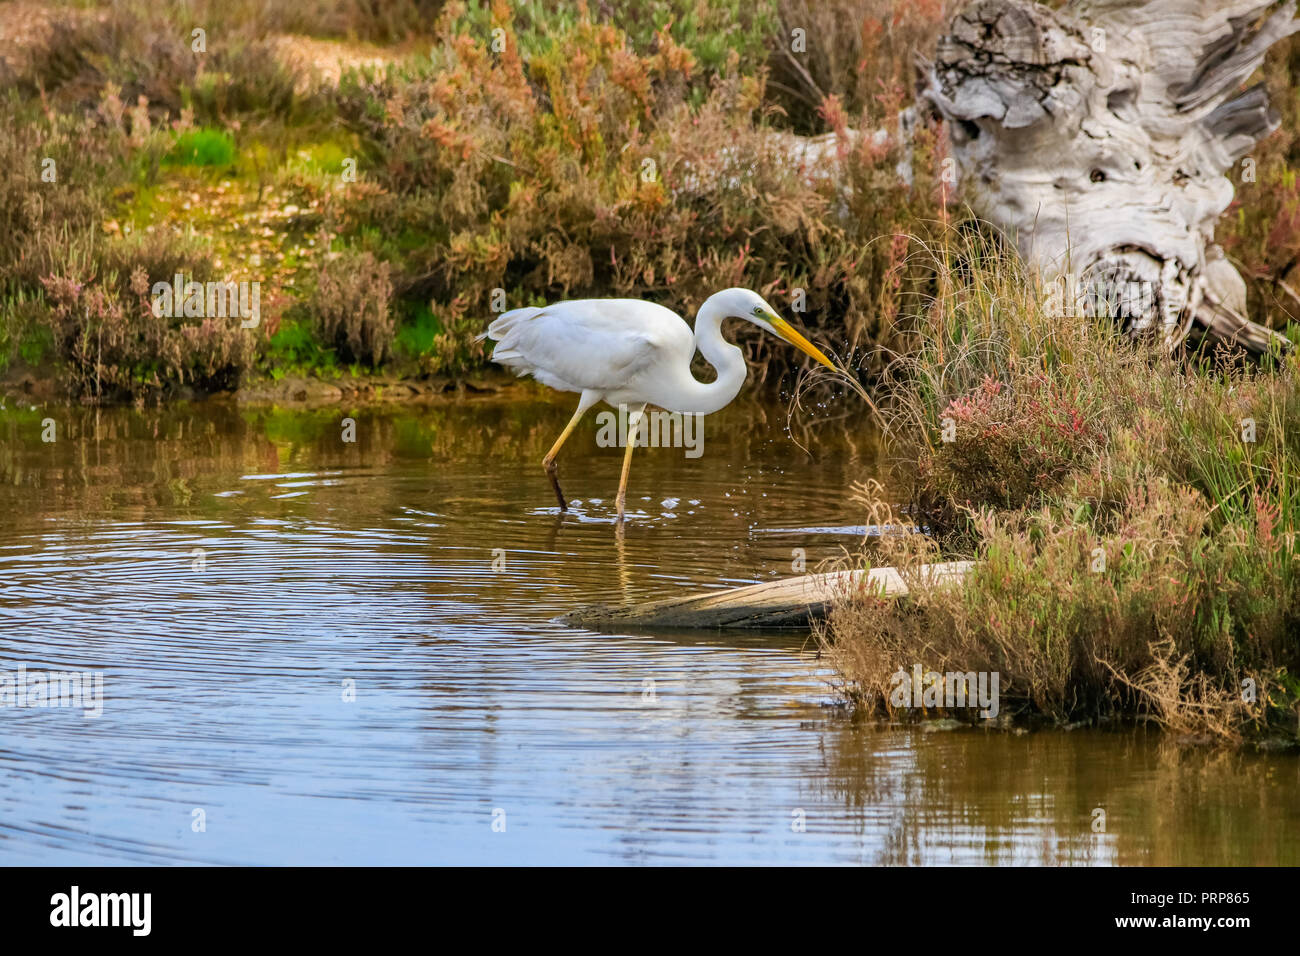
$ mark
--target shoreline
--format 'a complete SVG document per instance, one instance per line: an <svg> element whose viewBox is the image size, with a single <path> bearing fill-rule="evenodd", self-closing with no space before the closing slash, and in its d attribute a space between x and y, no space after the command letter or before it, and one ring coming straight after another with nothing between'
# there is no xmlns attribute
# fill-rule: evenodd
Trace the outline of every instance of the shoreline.
<svg viewBox="0 0 1300 956"><path fill-rule="evenodd" d="M256 376L232 390L204 392L181 385L149 405L159 406L194 401L228 401L247 406L277 405L304 409L346 404L387 405L402 404L419 405L471 399L477 396L522 395L536 388L535 384L498 369L489 368L475 374L463 376L408 376L397 374L344 375L333 378L312 375ZM18 362L0 375L0 400L30 403L34 405L94 405L69 397L56 372L48 368L34 368ZM136 403L126 400L99 403L99 407L128 407Z"/></svg>

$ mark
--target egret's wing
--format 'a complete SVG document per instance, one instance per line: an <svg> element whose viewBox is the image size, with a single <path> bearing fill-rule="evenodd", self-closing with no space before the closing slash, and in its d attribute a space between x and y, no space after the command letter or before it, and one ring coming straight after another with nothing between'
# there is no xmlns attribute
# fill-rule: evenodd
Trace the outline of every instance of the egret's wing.
<svg viewBox="0 0 1300 956"><path fill-rule="evenodd" d="M490 325L487 335L497 342L492 358L495 362L516 369L519 375L530 374L548 386L573 391L593 390L604 391L624 386L641 372L665 358L685 350L687 361L694 349L693 335L684 321L665 308L639 300L574 300L540 308L526 308L504 313Z"/></svg>

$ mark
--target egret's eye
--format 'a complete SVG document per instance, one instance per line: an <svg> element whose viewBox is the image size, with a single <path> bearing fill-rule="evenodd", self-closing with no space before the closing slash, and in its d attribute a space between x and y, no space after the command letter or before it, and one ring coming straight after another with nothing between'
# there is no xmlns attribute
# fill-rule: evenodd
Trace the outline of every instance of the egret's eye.
<svg viewBox="0 0 1300 956"><path fill-rule="evenodd" d="M755 307L753 310L753 315L761 317L764 311L762 307Z"/></svg>

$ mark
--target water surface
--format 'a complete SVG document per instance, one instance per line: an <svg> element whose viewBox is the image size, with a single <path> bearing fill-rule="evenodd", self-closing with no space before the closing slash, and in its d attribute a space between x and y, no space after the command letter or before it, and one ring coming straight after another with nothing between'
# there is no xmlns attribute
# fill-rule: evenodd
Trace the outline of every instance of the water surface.
<svg viewBox="0 0 1300 956"><path fill-rule="evenodd" d="M580 603L640 600L788 575L801 548L809 566L860 539L866 517L851 501L851 485L879 469L872 439L834 426L798 436L812 455L785 435L785 409L745 399L706 423L704 454L693 460L670 448L636 452L627 534L616 537L611 518L621 452L596 447L594 421L572 439L560 467L574 513L559 516L538 462L570 414L566 404L492 397L424 408L295 411L208 403L157 410L7 409L0 411L0 670L75 669L102 673L106 700L96 720L69 709L0 708L0 863L962 863L1299 863L1300 774L1295 758L1178 750L1141 731L1010 734L963 731L944 733L854 723L836 706L828 672L803 635L595 634L551 621ZM1096 809L1106 811L1105 832L1093 832Z"/></svg>

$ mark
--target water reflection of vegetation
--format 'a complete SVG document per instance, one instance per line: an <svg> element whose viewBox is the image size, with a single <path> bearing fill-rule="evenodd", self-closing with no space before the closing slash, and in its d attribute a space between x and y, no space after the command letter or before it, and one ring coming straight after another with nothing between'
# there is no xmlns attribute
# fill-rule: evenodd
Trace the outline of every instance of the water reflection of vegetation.
<svg viewBox="0 0 1300 956"><path fill-rule="evenodd" d="M540 460L570 413L568 406L549 401L506 400L490 395L452 403L411 406L334 406L312 409L238 405L226 402L181 403L149 408L53 407L41 410L11 407L0 411L0 488L0 500L22 490L9 504L32 515L51 510L105 511L124 507L177 506L203 514L221 507L211 494L220 482L248 474L270 474L296 470L381 470L399 460ZM706 422L706 455L723 446L730 461L764 461L768 442L787 442L785 407L747 401ZM803 422L795 436L847 485L876 454L875 436L840 422ZM573 468L587 456L618 453L594 447L598 427L593 414L574 436ZM41 440L47 418L54 422L54 442ZM545 491L539 466L538 488Z"/></svg>
<svg viewBox="0 0 1300 956"><path fill-rule="evenodd" d="M1300 763L1288 758L1236 751L1183 748L1139 730L1048 732L1017 736L995 732L924 733L917 731L892 731L862 724L828 736L826 791L862 814L862 831L882 823L872 808L888 808L887 835L873 863L896 864L941 863L961 855L961 846L980 853L989 864L1250 865L1298 865L1300 845L1277 837L1295 829L1300 811L1295 799ZM1104 831L1093 832L1098 810L1104 811Z"/></svg>

